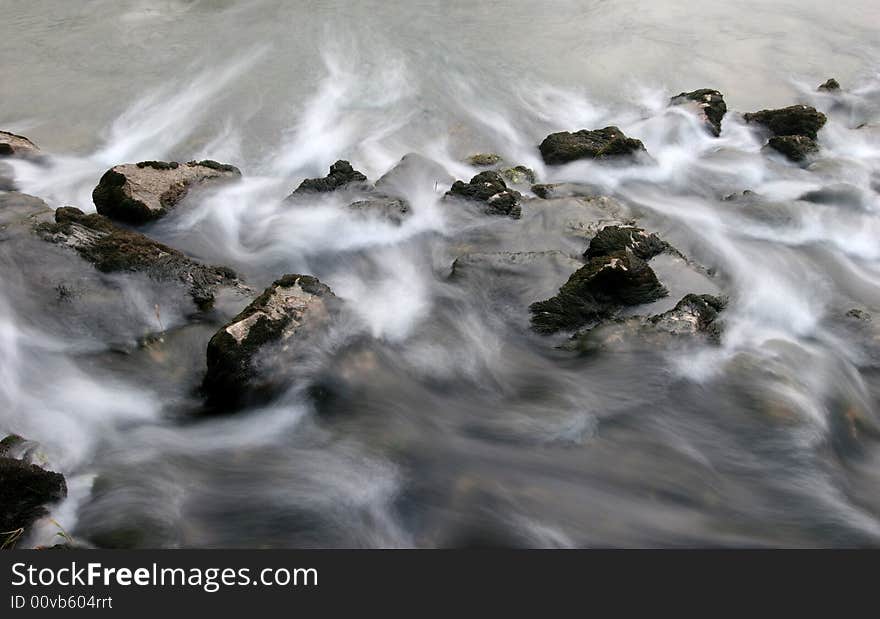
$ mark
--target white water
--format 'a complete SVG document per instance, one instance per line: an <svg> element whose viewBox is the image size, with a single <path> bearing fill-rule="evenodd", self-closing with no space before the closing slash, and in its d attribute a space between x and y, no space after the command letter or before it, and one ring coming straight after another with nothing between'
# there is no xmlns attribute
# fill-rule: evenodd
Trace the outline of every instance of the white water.
<svg viewBox="0 0 880 619"><path fill-rule="evenodd" d="M876 479L877 327L847 322L848 309L880 309L880 117L880 81L874 37L880 14L872 3L702 2L698 19L686 3L566 2L538 12L528 3L404 3L326 3L98 2L86 9L12 1L2 27L0 82L13 85L0 110L0 128L27 134L51 157L46 165L11 160L19 188L50 203L92 210L90 192L107 167L130 160L211 158L241 166L243 182L195 195L148 233L207 262L232 266L258 289L285 272L314 273L354 308L349 319L291 373L291 391L264 409L194 423L191 418L207 340L217 325L190 324L167 290L133 278L109 312L98 303L60 317L41 291L63 278L57 257L26 259L0 252L0 434L14 431L40 442L49 461L68 476L72 498L54 514L73 535L101 545L123 543L104 534L121 528L136 529L135 544L177 546L433 546L486 540L529 545L873 545L880 535ZM447 279L453 259L465 251L582 251L585 245L562 236L555 214L526 207L521 222L455 211L441 200L447 180L414 173L400 184L414 212L401 226L351 215L342 196L323 196L307 209L280 203L304 177L323 175L334 160L345 157L374 181L411 151L429 157L454 178L471 178L465 155L489 151L534 169L541 182L585 182L626 202L644 225L717 274L714 285L730 298L721 345L613 352L585 360L568 357L525 329L523 307L501 311L486 297ZM763 139L734 112L804 102L829 113L818 160L805 170L761 150ZM643 140L655 163L615 168L585 163L545 167L535 146L548 132L609 125ZM702 86L721 88L731 109L716 140L689 113L666 105L669 95ZM335 415L319 416L303 395L303 380L329 376L349 390ZM164 328L172 332L164 349L143 351L132 345L140 334ZM825 204L797 200L806 192L845 185L848 193ZM815 85L834 74L847 90L842 99L815 92ZM724 202L723 196L749 189L758 196ZM31 543L46 543L55 532L47 525Z"/></svg>

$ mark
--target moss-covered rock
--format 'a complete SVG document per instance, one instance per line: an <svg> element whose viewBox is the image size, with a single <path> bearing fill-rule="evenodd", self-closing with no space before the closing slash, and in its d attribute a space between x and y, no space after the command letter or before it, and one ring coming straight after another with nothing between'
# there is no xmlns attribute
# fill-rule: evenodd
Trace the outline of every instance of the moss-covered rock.
<svg viewBox="0 0 880 619"><path fill-rule="evenodd" d="M582 130L575 132L559 132L548 135L540 144L539 149L545 163L553 165L563 164L580 159L603 159L631 157L646 150L641 140L628 137L616 126L610 126L596 130Z"/></svg>
<svg viewBox="0 0 880 619"><path fill-rule="evenodd" d="M225 267L200 264L179 251L149 238L142 234L121 228L102 215L96 214L86 214L74 207L62 207L55 211L54 223L45 222L37 225L35 229L44 240L72 249L102 272L141 272L159 281L179 281L186 287L196 304L203 309L212 305L216 290L222 286L245 289L233 271Z"/></svg>
<svg viewBox="0 0 880 619"><path fill-rule="evenodd" d="M62 500L67 494L65 479L61 474L47 470L21 460L0 456L0 532L11 532L21 528L27 529L38 519L47 514L46 505Z"/></svg>
<svg viewBox="0 0 880 619"><path fill-rule="evenodd" d="M23 136L4 131L0 131L0 157L13 157L34 158L40 156L40 149L30 140Z"/></svg>
<svg viewBox="0 0 880 619"><path fill-rule="evenodd" d="M793 162L801 162L807 159L808 155L818 152L819 148L815 140L805 136L797 135L792 135L788 136L774 136L769 139L767 146L777 151Z"/></svg>
<svg viewBox="0 0 880 619"><path fill-rule="evenodd" d="M207 348L207 372L202 385L209 407L215 410L228 410L248 401L257 400L273 391L275 386L261 377L255 364L255 359L267 346L287 341L300 336L316 326L326 321L333 310L335 296L330 289L316 278L308 275L288 274L276 281L212 337Z"/></svg>
<svg viewBox="0 0 880 619"><path fill-rule="evenodd" d="M612 225L603 227L590 242L589 248L583 253L586 259L602 256L627 249L631 250L634 254L643 260L647 260L669 249L669 245L660 239L656 234L649 233L638 227Z"/></svg>
<svg viewBox="0 0 880 619"><path fill-rule="evenodd" d="M162 217L182 200L193 186L204 183L239 178L242 173L233 166L208 160L198 162L194 161L182 164L176 162L146 161L134 164L124 164L113 167L102 176L92 195L98 213L115 220L135 225L145 223Z"/></svg>
<svg viewBox="0 0 880 619"><path fill-rule="evenodd" d="M521 215L521 208L518 203L521 197L519 192L509 189L504 180L498 172L489 170L477 174L467 183L459 180L454 183L448 192L447 196L461 197L465 199L482 203L486 213L495 215L503 215L518 219Z"/></svg>
<svg viewBox="0 0 880 619"><path fill-rule="evenodd" d="M355 185L366 184L367 179L365 175L354 169L348 161L342 160L337 160L330 168L328 175L322 178L315 178L305 179L289 197L291 198L305 194L316 193L325 193L334 191L350 185Z"/></svg>
<svg viewBox="0 0 880 619"><path fill-rule="evenodd" d="M494 153L480 153L469 156L467 160L470 165L477 167L490 167L501 163L502 157Z"/></svg>
<svg viewBox="0 0 880 619"><path fill-rule="evenodd" d="M713 89L699 89L691 92L684 92L671 98L670 105L692 105L699 113L708 131L716 137L720 135L722 120L728 110L721 92Z"/></svg>
<svg viewBox="0 0 880 619"><path fill-rule="evenodd" d="M501 169L500 173L507 182L514 185L530 185L536 182L536 176L533 170L525 166L520 165L513 167Z"/></svg>
<svg viewBox="0 0 880 619"><path fill-rule="evenodd" d="M758 124L766 128L774 136L804 136L816 141L818 131L825 125L827 118L824 114L809 106L801 105L795 105L784 108L769 110L762 110L757 112L743 114L745 122Z"/></svg>
<svg viewBox="0 0 880 619"><path fill-rule="evenodd" d="M551 333L563 330L573 330L591 322L611 317L620 307L651 302L666 295L667 291L648 264L629 249L624 249L591 258L587 264L576 271L560 289L557 295L547 300L535 303L530 306L533 328L540 333Z"/></svg>

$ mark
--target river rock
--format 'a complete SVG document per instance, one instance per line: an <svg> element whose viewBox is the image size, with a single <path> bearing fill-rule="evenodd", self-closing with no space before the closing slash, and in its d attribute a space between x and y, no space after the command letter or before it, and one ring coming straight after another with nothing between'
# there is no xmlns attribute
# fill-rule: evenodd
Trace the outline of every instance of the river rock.
<svg viewBox="0 0 880 619"><path fill-rule="evenodd" d="M619 251L628 249L643 260L647 260L669 249L669 245L660 239L656 234L648 233L640 228L628 226L619 226L615 225L602 228L590 242L589 248L585 251L584 256L588 260L595 257L604 256Z"/></svg>
<svg viewBox="0 0 880 619"><path fill-rule="evenodd" d="M26 158L34 158L40 155L40 149L30 140L23 136L4 131L0 131L0 157L10 157L12 156Z"/></svg>
<svg viewBox="0 0 880 619"><path fill-rule="evenodd" d="M624 249L591 258L587 264L576 271L560 289L557 295L547 300L535 303L530 306L533 328L540 333L552 333L562 330L573 330L591 322L611 317L620 307L646 303L659 299L667 294L665 287L660 283L651 267L630 249Z"/></svg>
<svg viewBox="0 0 880 619"><path fill-rule="evenodd" d="M13 532L19 529L28 529L34 522L48 513L45 506L63 499L67 493L65 479L61 474L47 470L23 460L0 455L0 537L0 544ZM21 437L12 437L5 438L3 443L9 443Z"/></svg>
<svg viewBox="0 0 880 619"><path fill-rule="evenodd" d="M787 135L785 136L774 136L769 139L767 146L777 151L793 162L802 162L811 154L818 152L819 147L816 141L808 137L800 135Z"/></svg>
<svg viewBox="0 0 880 619"><path fill-rule="evenodd" d="M627 157L631 157L647 150L639 139L627 137L616 125L597 130L582 130L575 132L559 132L548 135L540 144L539 149L545 163L553 165L558 165L581 159L603 159Z"/></svg>
<svg viewBox="0 0 880 619"><path fill-rule="evenodd" d="M503 178L509 183L515 185L529 185L536 182L536 176L533 170L525 166L518 166L502 169L500 172Z"/></svg>
<svg viewBox="0 0 880 619"><path fill-rule="evenodd" d="M403 221L411 212L408 202L404 199L395 197L378 195L365 200L357 201L348 205L348 209L358 214L368 216L376 216L386 220L396 225L401 225Z"/></svg>
<svg viewBox="0 0 880 619"><path fill-rule="evenodd" d="M784 108L747 113L742 116L746 122L762 125L774 136L804 136L816 141L818 131L825 125L827 118L824 114L809 106L801 105L795 105Z"/></svg>
<svg viewBox="0 0 880 619"><path fill-rule="evenodd" d="M490 167L498 164L502 161L502 157L494 153L480 153L469 156L467 160L470 165L477 167Z"/></svg>
<svg viewBox="0 0 880 619"><path fill-rule="evenodd" d="M840 85L838 81L834 78L830 78L816 88L821 92L831 92L840 90Z"/></svg>
<svg viewBox="0 0 880 619"><path fill-rule="evenodd" d="M220 287L228 287L246 290L233 271L225 267L200 264L183 253L136 232L121 228L102 215L96 214L86 214L76 207L63 207L55 210L54 223L44 222L37 225L36 230L44 240L72 249L102 272L141 272L158 281L179 281L184 285L198 307L205 309L213 304L215 294Z"/></svg>
<svg viewBox="0 0 880 619"><path fill-rule="evenodd" d="M521 215L521 208L518 203L521 197L518 191L508 189L504 180L498 172L489 170L476 175L467 183L459 180L454 182L446 196L455 196L482 203L486 213L495 215L505 215L518 220Z"/></svg>
<svg viewBox="0 0 880 619"><path fill-rule="evenodd" d="M337 160L330 168L328 175L322 178L311 178L303 180L289 198L306 194L331 192L353 184L358 185L365 185L367 181L366 176L360 172L355 170L349 162L344 160Z"/></svg>
<svg viewBox="0 0 880 619"><path fill-rule="evenodd" d="M216 333L207 346L207 372L202 385L209 407L220 410L225 410L272 392L274 386L260 375L257 358L270 344L286 346L307 334L317 326L327 321L336 303L336 297L330 289L316 278L308 275L288 274L277 280L256 299Z"/></svg>
<svg viewBox="0 0 880 619"><path fill-rule="evenodd" d="M202 183L239 178L242 173L233 166L208 160L180 164L176 162L146 161L134 164L124 164L113 167L102 176L92 195L98 213L115 220L131 224L141 224L163 217L186 196L191 187Z"/></svg>
<svg viewBox="0 0 880 619"><path fill-rule="evenodd" d="M690 92L684 92L671 98L670 105L687 105L695 107L709 132L717 137L721 132L721 122L727 111L727 107L721 92L713 89L700 89Z"/></svg>

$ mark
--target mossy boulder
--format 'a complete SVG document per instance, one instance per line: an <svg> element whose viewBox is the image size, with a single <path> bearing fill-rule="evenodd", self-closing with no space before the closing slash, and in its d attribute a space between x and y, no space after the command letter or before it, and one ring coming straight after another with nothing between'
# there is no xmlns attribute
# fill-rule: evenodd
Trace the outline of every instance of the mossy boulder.
<svg viewBox="0 0 880 619"><path fill-rule="evenodd" d="M608 255L619 251L628 249L643 260L647 260L669 249L669 245L655 234L649 233L638 227L612 225L603 227L591 240L590 245L583 255L587 259Z"/></svg>
<svg viewBox="0 0 880 619"><path fill-rule="evenodd" d="M784 108L769 110L762 110L757 112L744 114L743 117L746 122L760 125L767 129L773 136L804 136L816 141L818 131L825 125L827 118L824 114L809 106L801 105L795 105Z"/></svg>
<svg viewBox="0 0 880 619"><path fill-rule="evenodd" d="M39 157L41 153L39 148L30 140L23 136L4 131L0 131L0 157L11 157L34 158Z"/></svg>
<svg viewBox="0 0 880 619"><path fill-rule="evenodd" d="M338 160L331 166L327 176L320 178L310 178L303 180L289 198L305 194L324 193L331 192L352 185L366 185L367 179L364 174L354 169L348 161Z"/></svg>
<svg viewBox="0 0 880 619"><path fill-rule="evenodd" d="M205 183L239 178L242 174L236 167L209 160L184 163L156 161L144 161L139 163L118 165L106 171L93 191L92 197L98 213L111 219L135 225L141 224L161 218L182 200L193 186Z"/></svg>
<svg viewBox="0 0 880 619"><path fill-rule="evenodd" d="M574 132L559 132L548 135L538 147L545 163L553 165L563 164L582 159L595 159L630 158L640 153L647 152L641 140L628 137L617 126L610 126L595 130L582 130Z"/></svg>
<svg viewBox="0 0 880 619"><path fill-rule="evenodd" d="M200 308L209 308L219 287L228 287L246 290L233 271L225 267L206 265L196 262L181 252L136 232L119 227L101 214L86 214L74 207L63 207L55 210L54 223L44 222L37 225L35 229L44 240L72 249L102 272L139 272L159 281L180 281Z"/></svg>
<svg viewBox="0 0 880 619"><path fill-rule="evenodd" d="M23 460L0 456L0 532L6 533L28 528L37 520L47 514L46 505L62 500L67 494L66 482L61 474L47 470Z"/></svg>
<svg viewBox="0 0 880 619"><path fill-rule="evenodd" d="M540 333L552 333L563 330L574 330L586 324L611 317L620 307L648 303L666 295L667 291L649 265L628 248L591 258L587 264L576 271L560 289L557 295L547 300L534 303L530 307L533 328Z"/></svg>
<svg viewBox="0 0 880 619"><path fill-rule="evenodd" d="M519 202L521 195L517 191L509 189L499 172L489 170L477 174L467 183L461 180L455 181L446 196L458 197L468 200L482 203L485 212L494 215L502 215L517 219L521 216L521 208Z"/></svg>
<svg viewBox="0 0 880 619"><path fill-rule="evenodd" d="M688 105L694 107L700 115L708 131L716 137L720 135L722 120L728 110L721 91L711 89L700 89L690 92L684 92L671 98L670 105Z"/></svg>
<svg viewBox="0 0 880 619"><path fill-rule="evenodd" d="M814 139L800 135L787 135L785 136L772 136L768 141L767 146L777 151L793 162L801 162L807 159L808 156L819 151L819 147Z"/></svg>
<svg viewBox="0 0 880 619"><path fill-rule="evenodd" d="M336 298L330 288L311 275L288 274L275 281L256 299L217 332L210 340L207 349L207 371L202 386L209 408L218 411L228 410L250 401L257 401L273 392L276 386L260 375L256 362L258 356L270 346L287 344L294 339L305 335L318 325L323 324L334 310Z"/></svg>

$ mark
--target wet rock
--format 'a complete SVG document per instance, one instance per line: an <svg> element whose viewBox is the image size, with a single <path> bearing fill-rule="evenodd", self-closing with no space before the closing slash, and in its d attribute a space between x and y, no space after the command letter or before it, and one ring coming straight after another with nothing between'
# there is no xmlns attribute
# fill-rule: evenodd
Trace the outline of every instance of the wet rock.
<svg viewBox="0 0 880 619"><path fill-rule="evenodd" d="M651 317L637 316L614 320L577 334L562 348L583 352L594 352L598 350L629 348L646 345L652 347L669 344L674 340L686 338L701 337L712 343L719 343L723 327L720 316L727 302L722 297L705 294L688 294L679 301L673 309Z"/></svg>
<svg viewBox="0 0 880 619"><path fill-rule="evenodd" d="M830 78L816 88L819 91L823 91L827 92L838 91L840 90L840 85L835 78Z"/></svg>
<svg viewBox="0 0 880 619"><path fill-rule="evenodd" d="M375 184L375 189L386 195L402 197L416 188L425 188L434 189L451 185L456 180L445 169L442 165L422 155L415 153L409 153L402 157L400 161L390 170L379 178Z"/></svg>
<svg viewBox="0 0 880 619"><path fill-rule="evenodd" d="M669 245L660 239L656 234L648 233L641 228L617 225L603 227L591 241L589 248L585 251L584 256L588 260L595 257L603 256L628 249L643 260L647 260L669 249Z"/></svg>
<svg viewBox="0 0 880 619"><path fill-rule="evenodd" d="M203 309L211 306L216 293L221 286L247 290L238 280L234 272L226 267L200 264L179 251L151 239L139 233L118 227L105 217L98 214L86 214L74 207L63 207L55 210L54 223L44 222L36 225L36 231L44 240L72 249L102 272L141 272L158 281L178 281L184 285L196 304Z"/></svg>
<svg viewBox="0 0 880 619"><path fill-rule="evenodd" d="M503 178L509 183L516 185L526 185L534 183L536 179L534 171L525 166L514 166L516 167L506 168L500 171Z"/></svg>
<svg viewBox="0 0 880 619"><path fill-rule="evenodd" d="M819 204L827 204L843 206L859 209L868 207L869 199L864 195L862 190L858 187L850 184L842 183L835 183L802 194L798 199L804 201Z"/></svg>
<svg viewBox="0 0 880 619"><path fill-rule="evenodd" d="M291 197L313 193L325 193L334 191L353 184L366 184L367 179L365 175L360 172L355 170L349 162L344 160L337 160L330 168L328 175L322 178L317 178L305 179L290 196Z"/></svg>
<svg viewBox="0 0 880 619"><path fill-rule="evenodd" d="M499 164L502 160L501 156L493 153L480 153L469 156L467 160L470 165L478 167L490 167Z"/></svg>
<svg viewBox="0 0 880 619"><path fill-rule="evenodd" d="M554 190L556 186L555 184L535 184L531 186L531 190L534 194L540 198L545 199L549 199L554 197Z"/></svg>
<svg viewBox="0 0 880 619"><path fill-rule="evenodd" d="M18 459L0 456L0 532L5 533L29 528L34 522L48 513L45 506L63 499L67 493L65 480L62 475Z"/></svg>
<svg viewBox="0 0 880 619"><path fill-rule="evenodd" d="M533 328L540 333L552 333L562 330L573 330L591 322L611 317L620 307L648 303L666 295L667 291L648 264L629 249L624 249L591 258L587 264L576 271L560 289L557 295L545 301L535 303L530 306Z"/></svg>
<svg viewBox="0 0 880 619"><path fill-rule="evenodd" d="M382 218L396 225L400 225L403 221L411 212L409 205L404 199L385 196L378 196L365 200L357 201L350 204L348 208L352 211L359 214L369 216L374 215Z"/></svg>
<svg viewBox="0 0 880 619"><path fill-rule="evenodd" d="M727 107L721 92L711 89L701 89L690 92L682 93L670 99L670 105L694 105L699 112L709 132L716 136L720 136L722 120L727 111Z"/></svg>
<svg viewBox="0 0 880 619"><path fill-rule="evenodd" d="M98 213L115 220L137 225L163 217L186 196L191 187L202 183L239 178L242 174L236 167L209 160L180 164L176 162L146 161L134 164L124 164L113 167L102 176L92 195Z"/></svg>
<svg viewBox="0 0 880 619"><path fill-rule="evenodd" d="M545 163L553 165L558 165L581 159L600 159L631 157L645 151L643 143L638 139L627 137L616 125L596 130L582 130L575 132L559 132L548 135L540 144L539 149Z"/></svg>
<svg viewBox="0 0 880 619"><path fill-rule="evenodd" d="M865 322L870 322L872 318L871 314L863 310L857 308L853 308L846 312L845 316L852 319Z"/></svg>
<svg viewBox="0 0 880 619"><path fill-rule="evenodd" d="M32 158L39 157L40 153L40 149L31 141L27 137L4 131L0 131L0 157L13 157Z"/></svg>
<svg viewBox="0 0 880 619"><path fill-rule="evenodd" d="M273 391L273 385L260 376L255 359L270 345L285 345L307 334L316 326L326 321L335 304L336 297L329 288L313 276L289 274L276 281L212 337L207 348L207 372L202 385L209 407L224 411L249 400L256 399Z"/></svg>
<svg viewBox="0 0 880 619"><path fill-rule="evenodd" d="M517 219L521 216L521 208L518 203L521 197L519 192L509 189L500 174L495 171L485 171L476 175L467 183L459 180L454 183L446 196L456 196L483 203L485 211L489 214L498 215L504 215Z"/></svg>
<svg viewBox="0 0 880 619"><path fill-rule="evenodd" d="M823 127L827 120L826 116L812 107L803 105L795 105L789 107L771 110L763 110L742 115L746 122L762 125L774 136L804 136L816 141L818 131Z"/></svg>
<svg viewBox="0 0 880 619"><path fill-rule="evenodd" d="M805 136L799 135L787 135L785 136L774 136L770 138L767 145L771 148L784 155L785 157L794 162L802 162L811 154L818 152L819 148L815 140Z"/></svg>

